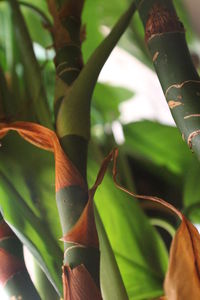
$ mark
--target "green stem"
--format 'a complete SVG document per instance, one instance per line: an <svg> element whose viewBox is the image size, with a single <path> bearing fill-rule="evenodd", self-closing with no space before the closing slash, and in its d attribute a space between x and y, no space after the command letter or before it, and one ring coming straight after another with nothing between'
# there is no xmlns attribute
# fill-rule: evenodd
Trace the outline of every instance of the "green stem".
<svg viewBox="0 0 200 300"><path fill-rule="evenodd" d="M150 222L153 226L157 226L162 228L168 232L171 236L173 238L176 232L175 228L169 223L166 221L161 219L155 218L150 218Z"/></svg>
<svg viewBox="0 0 200 300"><path fill-rule="evenodd" d="M110 53L127 27L135 9L133 3L126 12L122 16L108 36L98 48L91 57L69 89L65 86L65 95L64 100L61 94L61 102L57 117L57 131L60 138L61 144L65 152L80 172L86 181L87 148L90 134L90 106L92 94L99 74ZM69 186L58 191L56 197L62 226L63 234L67 233L77 221L81 214L87 202L88 198L87 192L78 186ZM99 285L99 249L88 247L78 247L80 246L65 243L65 255L64 262L68 264L73 268L78 265L84 264L92 276L98 287ZM62 78L62 83L69 84L68 79ZM59 81L61 84L61 77Z"/></svg>
<svg viewBox="0 0 200 300"><path fill-rule="evenodd" d="M54 41L54 45L56 52L55 62L57 79L56 81L55 108L55 116L56 116L61 102L63 98L64 94L68 88L74 81L78 76L83 66L81 47L82 39L81 16L84 0L78 0L77 1L71 0L67 0L61 1L57 0L51 1L47 0L49 5L49 9L53 17L54 21L54 25L52 29Z"/></svg>
<svg viewBox="0 0 200 300"><path fill-rule="evenodd" d="M136 3L138 6L139 12L146 31L146 41L153 60L154 66L160 81L164 93L173 117L182 134L184 140L187 141L189 148L193 150L200 160L200 80L197 72L193 64L187 45L185 38L185 34L183 26L177 16L171 0L145 0L141 1L137 0Z"/></svg>
<svg viewBox="0 0 200 300"><path fill-rule="evenodd" d="M23 63L25 70L30 97L31 101L33 105L34 111L39 122L48 127L52 128L52 124L50 112L48 105L46 96L42 82L42 79L39 65L36 58L33 50L31 38L30 37L22 14L19 7L19 3L15 0L9 0L13 16L13 22L15 30L19 48L21 52Z"/></svg>
<svg viewBox="0 0 200 300"><path fill-rule="evenodd" d="M83 176L86 177L86 161L87 147L90 136L90 109L92 94L100 72L110 54L127 27L135 10L135 5L132 3L113 28L111 32L94 52L83 69L66 96L64 98L60 106L57 118L57 131L61 141L61 143L65 151L80 171ZM74 148L77 154L76 157L72 157L71 152L68 152L68 145L74 143ZM80 154L82 163L78 165L78 159L80 162Z"/></svg>
<svg viewBox="0 0 200 300"><path fill-rule="evenodd" d="M133 2L122 16L109 34L100 45L94 52L83 69L78 78L74 83L68 94L64 99L61 104L58 114L57 123L57 130L60 137L73 134L83 137L85 140L89 140L90 136L90 109L92 94L98 78L100 72L105 63L113 49L116 45L121 36L124 32L129 24L130 21L135 10L135 6Z"/></svg>
<svg viewBox="0 0 200 300"><path fill-rule="evenodd" d="M29 3L22 1L18 1L19 5L22 6L26 7L30 9L38 15L42 20L45 26L49 27L53 26L52 25L50 20L43 11L36 6L30 3Z"/></svg>
<svg viewBox="0 0 200 300"><path fill-rule="evenodd" d="M6 268L6 270L9 275L5 278L4 287L6 293L10 298L14 297L18 300L21 295L21 299L39 300L41 299L36 290L34 286L26 269L23 257L23 248L21 243L14 234L9 227L2 218L0 214L0 252L2 256L3 254L4 261L0 261L3 263L3 268ZM0 265L0 273L4 274L5 269L1 270L1 263Z"/></svg>

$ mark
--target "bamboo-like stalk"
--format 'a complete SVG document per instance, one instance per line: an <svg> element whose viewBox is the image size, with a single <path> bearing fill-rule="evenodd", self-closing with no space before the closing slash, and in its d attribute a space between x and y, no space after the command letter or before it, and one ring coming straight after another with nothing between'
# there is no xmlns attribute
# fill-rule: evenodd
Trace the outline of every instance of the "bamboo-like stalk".
<svg viewBox="0 0 200 300"><path fill-rule="evenodd" d="M57 132L62 146L65 152L81 174L85 183L85 188L77 185L68 186L57 191L56 196L57 202L63 233L64 236L72 229L79 219L83 212L88 200L86 172L87 156L87 148L90 135L90 107L92 95L99 73L112 50L127 27L136 7L132 4L115 26L110 34L95 52L81 71L82 66L81 59L81 52L80 48L81 44L81 22L77 26L76 31L72 20L76 17L75 19L80 21L83 4L82 0L76 2L70 1L63 1L56 11L55 6L58 1L49 1L49 7L54 19L54 26L53 31L55 38L56 60L55 58L57 80L56 89L56 103L55 107L57 122ZM78 266L83 265L89 273L98 288L99 286L99 263L100 255L98 247L92 245L79 244L74 241L65 243L64 265L66 266L65 270L68 270L68 266L75 270ZM76 77L72 75L76 68ZM94 222L89 225L95 227ZM86 135L81 133L86 131ZM94 230L94 228L89 229Z"/></svg>
<svg viewBox="0 0 200 300"><path fill-rule="evenodd" d="M56 55L54 60L56 69L56 81L55 88L54 109L56 120L57 118L57 114L61 103L65 95L68 91L70 87L79 75L83 65L81 47L84 29L82 29L81 18L82 9L83 9L84 0L72 1L74 0L66 0L62 1L56 0L47 0L49 10L53 17L54 23L53 27L51 29L54 39L54 47L56 51ZM79 170L83 177L86 178L86 168L87 146L87 141L76 135L72 135L62 138L61 143L68 156Z"/></svg>
<svg viewBox="0 0 200 300"><path fill-rule="evenodd" d="M81 49L81 45L83 37L83 32L81 22L81 15L83 7L84 0L72 1L74 0L66 0L62 1L54 0L47 0L49 8L54 20L54 25L50 29L53 35L54 41L54 47L56 51L56 56L54 60L56 69L56 82L55 109L55 115L56 115L63 97L63 92L66 92L67 87L71 85L78 76L83 66L82 56ZM63 81L65 83L63 91L62 86Z"/></svg>
<svg viewBox="0 0 200 300"><path fill-rule="evenodd" d="M7 294L10 298L19 299L19 298L24 299L37 300L41 299L36 290L34 286L26 269L23 257L23 250L21 242L17 238L7 224L6 224L1 215L0 216L0 262L1 260L0 267L0 284L2 284Z"/></svg>
<svg viewBox="0 0 200 300"><path fill-rule="evenodd" d="M179 20L171 0L136 0L136 2L145 30L146 37L145 37L153 62L156 71L164 93L173 117L182 134L183 139L187 142L189 148L193 150L200 160L200 79L192 61L185 38L185 31L183 25Z"/></svg>
<svg viewBox="0 0 200 300"><path fill-rule="evenodd" d="M28 31L22 14L20 10L18 1L14 0L9 0L13 17L13 23L15 30L19 48L20 49L23 62L27 78L27 83L30 97L29 101L32 106L33 104L33 109L38 121L42 124L52 129L52 122L49 108L46 96L42 82L41 71L33 50L32 42Z"/></svg>

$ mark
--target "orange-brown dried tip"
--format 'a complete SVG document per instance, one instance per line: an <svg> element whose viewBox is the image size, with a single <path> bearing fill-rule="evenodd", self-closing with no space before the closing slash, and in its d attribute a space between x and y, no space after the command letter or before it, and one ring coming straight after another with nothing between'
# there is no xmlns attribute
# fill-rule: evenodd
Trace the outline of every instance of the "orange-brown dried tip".
<svg viewBox="0 0 200 300"><path fill-rule="evenodd" d="M55 132L49 129L38 124L33 123L29 122L15 122L11 123L0 123L0 138L2 138L11 130L17 131L25 140L29 142L42 149L53 152L55 157L56 173L56 192L65 187L73 185L77 185L82 187L83 189L87 189L85 182L81 175L77 169L65 154L61 146L58 138Z"/></svg>
<svg viewBox="0 0 200 300"><path fill-rule="evenodd" d="M183 300L194 299L200 299L200 236L196 228L184 217L182 222L174 238L171 246L170 253L169 265L167 273L165 280L164 287L165 294L167 299L174 300L179 299Z"/></svg>
<svg viewBox="0 0 200 300"><path fill-rule="evenodd" d="M90 247L99 248L98 234L97 233L95 221L94 217L93 204L93 199L90 199L87 204L82 214L77 222L74 226L61 240L62 240L66 242L71 242L82 245L86 247Z"/></svg>
<svg viewBox="0 0 200 300"><path fill-rule="evenodd" d="M161 5L155 4L149 13L149 15L148 19L146 23L145 32L145 39L146 43L155 35L170 32L183 32L185 31L183 25L180 21L175 12L169 11L168 9Z"/></svg>
<svg viewBox="0 0 200 300"><path fill-rule="evenodd" d="M0 284L1 286L5 286L9 279L15 275L17 273L24 270L25 268L25 267L24 263L14 256L10 254L6 251L4 249L0 248Z"/></svg>
<svg viewBox="0 0 200 300"><path fill-rule="evenodd" d="M63 282L64 296L64 300L102 300L101 294L99 289L96 285L90 274L84 266L85 265L80 265L72 269L67 265L66 265L64 266L63 267L63 276L62 274Z"/></svg>

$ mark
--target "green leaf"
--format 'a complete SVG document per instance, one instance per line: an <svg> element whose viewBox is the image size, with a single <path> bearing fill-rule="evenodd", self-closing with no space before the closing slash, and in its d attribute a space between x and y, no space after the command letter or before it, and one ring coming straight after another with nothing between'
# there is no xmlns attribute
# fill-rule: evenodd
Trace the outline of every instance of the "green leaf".
<svg viewBox="0 0 200 300"><path fill-rule="evenodd" d="M2 146L0 150L0 176L1 180L0 191L0 206L4 217L9 224L20 239L29 249L36 258L48 277L54 285L57 290L62 293L61 271L62 261L62 243L57 240L62 236L55 199L55 185L54 162L53 155L47 152L37 148L21 139L16 133L10 133L2 141Z"/></svg>
<svg viewBox="0 0 200 300"><path fill-rule="evenodd" d="M121 191L117 190L110 175L107 174L95 195L95 202L107 234L121 273L122 278L128 294L129 299L139 300L140 299L150 299L163 294L162 285L167 265L168 257L166 249L160 237L151 225L138 205L136 200L131 198ZM93 183L98 167L94 160L94 154L90 153L89 167L88 172L89 182ZM104 272L108 272L110 266L108 265L103 268L105 268Z"/></svg>
<svg viewBox="0 0 200 300"><path fill-rule="evenodd" d="M147 121L140 121L142 122L131 123L123 127L125 136L125 140L124 149L126 153L139 159L150 161L159 166L165 167L166 168L173 173L177 174L184 174L185 170L191 159L191 154L185 142L181 138L180 134L177 128L160 124L155 122Z"/></svg>
<svg viewBox="0 0 200 300"><path fill-rule="evenodd" d="M124 286L118 266L113 252L100 217L96 207L95 208L95 219L97 227L98 234L100 245L100 251L101 255L100 262L100 273L101 289L103 297L104 300L108 300L112 298L116 300L128 300L128 297Z"/></svg>
<svg viewBox="0 0 200 300"><path fill-rule="evenodd" d="M125 88L116 86L112 86L108 84L98 83L95 88L93 96L92 107L99 112L102 116L104 123L109 122L111 122L119 117L119 105L120 103L133 97L133 92Z"/></svg>
<svg viewBox="0 0 200 300"><path fill-rule="evenodd" d="M185 178L184 191L183 204L184 202L184 211L187 217L189 217L192 222L195 223L199 224L200 222L200 188L199 184L200 172L200 165L198 160L194 157L192 162L190 166L187 169Z"/></svg>

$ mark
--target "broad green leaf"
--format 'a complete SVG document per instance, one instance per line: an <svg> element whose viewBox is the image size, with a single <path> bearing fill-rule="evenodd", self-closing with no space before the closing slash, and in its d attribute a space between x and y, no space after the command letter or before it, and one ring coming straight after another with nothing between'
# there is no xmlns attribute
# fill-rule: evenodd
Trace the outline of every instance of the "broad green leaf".
<svg viewBox="0 0 200 300"><path fill-rule="evenodd" d="M41 266L44 270L48 277L60 293L62 293L61 273L62 259L62 243L57 240L62 236L55 199L55 185L54 162L53 155L37 148L24 141L21 137L15 133L10 133L2 141L2 146L0 150L0 176L1 180L0 191L0 207L6 221L10 224L17 235L21 240L29 249L39 262Z"/></svg>
<svg viewBox="0 0 200 300"><path fill-rule="evenodd" d="M116 300L128 300L128 298L122 279L116 260L106 233L100 217L96 207L95 208L95 217L97 228L100 245L100 251L101 255L100 262L100 273L101 289L103 297L104 300L108 300L112 298Z"/></svg>
<svg viewBox="0 0 200 300"><path fill-rule="evenodd" d="M111 122L119 117L119 104L123 101L130 99L133 95L133 92L125 88L116 86L112 86L108 84L102 83L98 83L95 88L93 96L92 108L98 111L101 115L104 123L109 122Z"/></svg>
<svg viewBox="0 0 200 300"><path fill-rule="evenodd" d="M142 122L131 123L122 127L124 128L125 140L124 149L126 153L139 159L150 161L159 166L165 167L170 171L178 175L184 174L186 168L192 158L191 153L186 144L181 138L180 134L177 128L169 126L163 125L159 123L148 121L140 121Z"/></svg>
<svg viewBox="0 0 200 300"><path fill-rule="evenodd" d="M194 223L199 224L200 222L200 188L199 184L200 172L200 165L198 160L194 157L192 162L190 166L186 169L185 175L184 194L183 200L184 206L184 211L187 217Z"/></svg>
<svg viewBox="0 0 200 300"><path fill-rule="evenodd" d="M98 210L116 258L129 299L139 300L140 299L150 299L163 294L162 288L162 284L167 266L167 262L168 258L166 249L161 239L154 228L150 224L148 220L138 205L136 200L131 198L121 191L117 190L110 175L108 173L95 194L96 204ZM90 154L88 175L90 184L94 181L95 175L98 169L97 163L93 160L94 154ZM104 270L106 273L106 265Z"/></svg>

